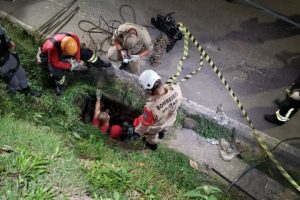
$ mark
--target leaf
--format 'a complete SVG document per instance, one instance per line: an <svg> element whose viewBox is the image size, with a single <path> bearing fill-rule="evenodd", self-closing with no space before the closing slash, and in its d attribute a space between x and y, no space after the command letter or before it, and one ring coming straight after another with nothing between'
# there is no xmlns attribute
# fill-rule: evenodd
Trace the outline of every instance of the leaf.
<svg viewBox="0 0 300 200"><path fill-rule="evenodd" d="M76 132L72 132L74 137L77 139L82 139L80 135Z"/></svg>
<svg viewBox="0 0 300 200"><path fill-rule="evenodd" d="M204 192L200 190L202 189L199 187L194 190L189 191L184 194L183 196L186 197L191 198L195 198L200 197L206 199L206 195L203 195Z"/></svg>
<svg viewBox="0 0 300 200"><path fill-rule="evenodd" d="M120 195L118 192L114 191L113 196L114 200L119 200L121 196Z"/></svg>
<svg viewBox="0 0 300 200"><path fill-rule="evenodd" d="M192 168L196 170L198 170L198 163L192 160L190 160L189 163Z"/></svg>
<svg viewBox="0 0 300 200"><path fill-rule="evenodd" d="M218 193L222 193L222 189L221 191L218 187L207 185L201 187L205 193L209 195L209 194Z"/></svg>

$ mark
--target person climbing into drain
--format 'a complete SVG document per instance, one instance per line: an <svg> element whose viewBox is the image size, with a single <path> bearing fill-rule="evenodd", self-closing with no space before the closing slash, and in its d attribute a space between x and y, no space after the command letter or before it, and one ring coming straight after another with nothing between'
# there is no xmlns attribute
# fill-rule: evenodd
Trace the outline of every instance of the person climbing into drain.
<svg viewBox="0 0 300 200"><path fill-rule="evenodd" d="M153 48L152 42L149 34L146 28L135 24L126 22L126 23L120 25L114 32L112 38L115 44L115 45L110 47L108 50L107 56L110 61L122 61L120 68L130 72L130 73L137 74L140 68L141 63L140 62L143 57L150 55Z"/></svg>
<svg viewBox="0 0 300 200"><path fill-rule="evenodd" d="M119 125L111 125L110 122L110 115L106 112L101 110L101 101L102 93L100 89L97 89L96 92L96 100L94 112L93 122L92 122L94 126L99 127L99 129L104 133L108 133L112 139L123 140L125 136L124 129Z"/></svg>
<svg viewBox="0 0 300 200"><path fill-rule="evenodd" d="M276 98L275 102L279 108L275 113L276 114L268 114L264 115L265 120L271 123L278 125L282 125L288 121L296 114L300 107L300 76L298 76L291 88L287 90L287 94L285 99L281 102L277 99Z"/></svg>
<svg viewBox="0 0 300 200"><path fill-rule="evenodd" d="M34 96L39 97L42 95L41 92L35 91L30 88L26 75L25 71L21 66L19 58L17 54L11 52L11 50L15 48L15 43L9 38L5 29L0 25L0 79L2 79L7 85L6 87L7 91L11 93L18 92L22 93L28 96Z"/></svg>
<svg viewBox="0 0 300 200"><path fill-rule="evenodd" d="M143 142L152 150L156 150L158 138L163 139L165 131L168 127L172 126L176 119L178 109L182 101L182 93L180 88L178 84L167 85L163 85L161 78L155 71L151 70L146 70L139 76L139 82L143 88L146 93L150 95L144 107L144 111L142 115L138 116L134 121L134 132L138 134L143 137Z"/></svg>
<svg viewBox="0 0 300 200"><path fill-rule="evenodd" d="M91 49L87 48L80 47L80 41L77 35L71 32L61 32L63 33L58 33L51 37L45 40L45 41L39 49L38 51L37 58L38 63L47 66L51 76L56 84L56 95L62 95L68 84L67 75L72 71L81 71L83 68L82 61L86 62L88 67L111 67L111 63L106 62L100 59Z"/></svg>

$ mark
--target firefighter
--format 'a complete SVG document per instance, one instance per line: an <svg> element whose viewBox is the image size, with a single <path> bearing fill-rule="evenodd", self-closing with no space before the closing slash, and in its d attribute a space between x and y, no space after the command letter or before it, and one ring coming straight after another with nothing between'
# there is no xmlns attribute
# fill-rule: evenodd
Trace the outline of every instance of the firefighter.
<svg viewBox="0 0 300 200"><path fill-rule="evenodd" d="M143 140L148 147L152 150L157 150L157 142L158 138L162 138L164 133L165 129L173 125L176 119L178 109L182 101L182 94L179 85L174 84L170 85L163 85L160 77L155 71L151 70L146 70L139 76L139 81L145 92L150 95L145 105L143 114L138 117L134 120L135 133L139 134L139 135L144 137Z"/></svg>
<svg viewBox="0 0 300 200"><path fill-rule="evenodd" d="M37 62L47 66L50 72L50 75L54 80L56 84L56 91L57 95L61 95L64 91L67 85L67 75L70 71L79 70L83 66L80 64L82 60L87 63L88 67L110 67L111 63L105 62L95 55L91 49L80 47L80 41L77 35L71 32L62 32L55 35L47 39L39 49L37 57Z"/></svg>
<svg viewBox="0 0 300 200"><path fill-rule="evenodd" d="M102 93L100 89L97 89L96 92L96 99L94 115L92 124L97 127L104 133L109 134L111 138L119 140L121 140L123 139L125 135L122 126L118 125L111 125L110 122L110 117L108 113L104 111L101 111L101 101Z"/></svg>
<svg viewBox="0 0 300 200"><path fill-rule="evenodd" d="M285 100L281 102L277 100L275 101L279 108L275 113L275 114L270 115L268 114L264 116L265 120L271 123L278 125L282 125L293 117L299 109L300 105L300 75L289 90L287 90L287 94Z"/></svg>
<svg viewBox="0 0 300 200"><path fill-rule="evenodd" d="M130 72L130 73L137 74L139 70L140 66L140 61L143 57L148 56L151 52L153 48L152 42L148 32L146 28L138 25L127 22L121 25L114 31L113 38L115 45L109 48L107 56L109 60L114 61L122 61L120 68Z"/></svg>
<svg viewBox="0 0 300 200"><path fill-rule="evenodd" d="M2 79L7 85L7 91L10 92L14 93L16 91L22 93L26 95L40 97L41 93L37 91L33 91L30 87L27 79L26 74L20 63L20 61L18 55L10 52L10 50L15 48L15 42L11 41L6 32L4 28L0 25L0 79Z"/></svg>

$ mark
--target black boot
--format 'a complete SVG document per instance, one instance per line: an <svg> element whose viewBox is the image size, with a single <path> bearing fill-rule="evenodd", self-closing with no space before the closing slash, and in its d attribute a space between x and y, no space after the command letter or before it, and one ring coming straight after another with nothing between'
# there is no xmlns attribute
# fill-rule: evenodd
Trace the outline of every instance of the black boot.
<svg viewBox="0 0 300 200"><path fill-rule="evenodd" d="M57 86L55 90L56 95L59 96L63 95L64 92L66 88L66 84L61 84L63 85L57 84Z"/></svg>
<svg viewBox="0 0 300 200"><path fill-rule="evenodd" d="M284 122L282 122L277 119L275 114L271 115L267 114L265 116L264 114L264 119L269 122L274 124L279 125L279 126L284 124Z"/></svg>
<svg viewBox="0 0 300 200"><path fill-rule="evenodd" d="M32 90L28 85L28 87L21 90L21 93L23 93L27 96L31 96L40 97L42 96L42 93L40 91Z"/></svg>
<svg viewBox="0 0 300 200"><path fill-rule="evenodd" d="M159 134L158 137L159 139L163 139L165 135L166 130L162 130L162 131L157 134Z"/></svg>
<svg viewBox="0 0 300 200"><path fill-rule="evenodd" d="M95 63L91 63L90 62L91 66L98 68L102 67L105 68L111 67L113 65L109 62L107 62L102 60L98 57L97 61L93 62Z"/></svg>
<svg viewBox="0 0 300 200"><path fill-rule="evenodd" d="M146 138L144 138L142 139L144 144L153 151L157 150L157 144L151 144L146 141Z"/></svg>

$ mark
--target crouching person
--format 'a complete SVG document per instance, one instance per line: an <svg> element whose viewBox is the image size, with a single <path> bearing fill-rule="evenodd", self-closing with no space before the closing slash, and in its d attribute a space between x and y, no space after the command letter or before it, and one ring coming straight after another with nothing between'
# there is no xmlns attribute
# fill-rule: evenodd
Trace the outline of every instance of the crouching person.
<svg viewBox="0 0 300 200"><path fill-rule="evenodd" d="M7 85L7 91L9 92L13 92L17 91L18 92L23 93L26 95L40 97L41 93L37 91L33 91L30 87L27 79L26 74L20 63L20 61L18 55L10 52L11 49L15 48L15 45L13 41L11 41L6 32L4 28L0 25L0 79L2 79Z"/></svg>
<svg viewBox="0 0 300 200"><path fill-rule="evenodd" d="M123 139L124 135L125 137L123 128L119 125L111 125L110 122L110 117L108 113L103 111L101 111L101 100L102 94L100 89L97 89L96 94L96 98L95 109L94 113L93 122L94 126L99 127L100 130L104 133L105 133L109 134L111 138L119 140Z"/></svg>
<svg viewBox="0 0 300 200"><path fill-rule="evenodd" d="M173 85L163 85L160 77L155 71L151 70L146 70L139 76L139 81L143 88L146 93L150 95L144 108L144 113L138 117L134 121L134 131L139 135L144 137L143 140L148 147L152 150L157 150L157 143L159 135L163 138L164 131L166 128L172 126L176 119L178 109L182 101L182 94L179 85L171 84Z"/></svg>
<svg viewBox="0 0 300 200"><path fill-rule="evenodd" d="M142 59L146 56L150 55L151 51L152 51L153 47L150 36L146 28L139 25L133 24L129 22L122 24L114 31L113 38L115 45L110 47L107 54L108 59L112 61L122 61L120 68L134 74L137 74L140 68L141 63L141 59Z"/></svg>
<svg viewBox="0 0 300 200"><path fill-rule="evenodd" d="M59 33L47 39L39 49L37 57L37 61L42 64L47 66L49 70L51 76L56 84L56 91L57 95L62 95L67 86L67 76L70 71L80 71L81 65L81 61L86 62L88 67L110 67L111 63L105 62L95 55L91 49L87 48L80 47L80 41L77 35L71 32L64 33Z"/></svg>

